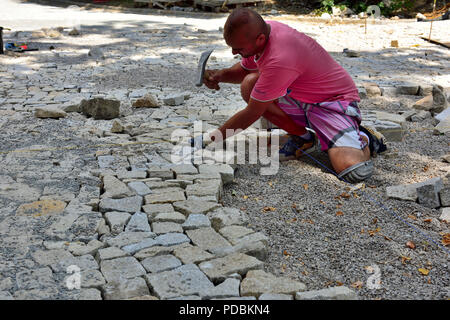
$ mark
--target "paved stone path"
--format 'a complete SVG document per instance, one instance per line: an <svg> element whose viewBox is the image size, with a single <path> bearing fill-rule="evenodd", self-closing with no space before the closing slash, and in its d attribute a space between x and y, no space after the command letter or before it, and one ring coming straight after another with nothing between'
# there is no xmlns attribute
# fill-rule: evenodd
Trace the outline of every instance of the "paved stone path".
<svg viewBox="0 0 450 320"><path fill-rule="evenodd" d="M234 166L212 159L207 163L174 164L171 158L174 146L171 136L175 129L192 130L195 120L204 120L207 128L216 127L243 106L236 87L224 85L219 94L192 87L195 64L201 51L213 45L219 47L209 65L217 68L231 64L233 59L222 41L218 26L223 25L223 18L211 20L118 14L108 14L101 20L83 21L82 35L70 36L73 25L59 30L34 28L17 33L17 29L5 34L5 39L33 42L41 51L0 57L0 127L1 131L0 168L0 299L324 299L357 299L355 292L343 286L310 292L305 284L264 273L264 260L267 255L267 236L251 229L246 214L238 209L221 206L222 186L234 180ZM400 84L402 77L375 84L382 93L395 95L412 84ZM373 113L373 122L386 121L378 127L401 128L401 122L407 120ZM104 111L90 114L96 99L112 99L107 111L114 114L106 121ZM432 89L432 85L416 82L414 96L420 98ZM362 94L378 96L367 86L364 74L357 82ZM356 74L363 65L353 64L349 71ZM439 56L441 49L432 49L431 56ZM444 87L448 84L448 78L438 77ZM82 106L82 100L90 104L88 113ZM350 58L339 57L344 64ZM50 8L57 13L63 9ZM19 5L8 0L11 6Z"/></svg>

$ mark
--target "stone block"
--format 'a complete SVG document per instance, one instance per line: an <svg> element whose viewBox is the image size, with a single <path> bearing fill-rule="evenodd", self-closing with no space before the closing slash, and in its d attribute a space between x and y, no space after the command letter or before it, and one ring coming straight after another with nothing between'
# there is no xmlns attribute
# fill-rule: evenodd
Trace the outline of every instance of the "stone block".
<svg viewBox="0 0 450 320"><path fill-rule="evenodd" d="M160 204L169 203L174 203L174 202L186 200L186 199L185 195L183 191L175 191L177 192L165 193L155 193L145 196L145 203L148 204L155 204L162 203Z"/></svg>
<svg viewBox="0 0 450 320"><path fill-rule="evenodd" d="M143 198L139 196L129 197L120 199L116 199L106 198L102 199L99 204L99 208L101 212L116 211L120 211L132 213L140 211L143 202Z"/></svg>
<svg viewBox="0 0 450 320"><path fill-rule="evenodd" d="M118 300L127 299L149 295L150 295L149 289L144 278L138 277L133 279L129 279L118 282L109 283L103 286L102 290L105 298L105 300Z"/></svg>
<svg viewBox="0 0 450 320"><path fill-rule="evenodd" d="M206 228L211 227L211 223L209 219L206 215L202 214L190 214L186 220L182 225L183 230L191 230L201 228Z"/></svg>
<svg viewBox="0 0 450 320"><path fill-rule="evenodd" d="M289 294L293 295L300 291L305 291L306 287L303 283L293 280L289 278L281 277L277 277L261 270L252 270L247 273L241 284L241 296L254 296L258 297L264 293L270 293Z"/></svg>
<svg viewBox="0 0 450 320"><path fill-rule="evenodd" d="M109 260L101 261L100 266L101 271L103 275L107 282L121 282L127 279L131 279L145 275L146 271L136 258L132 257L123 257Z"/></svg>
<svg viewBox="0 0 450 320"><path fill-rule="evenodd" d="M214 258L214 255L204 250L197 246L193 246L189 245L189 246L182 247L175 249L173 254L185 264L192 264L190 263L198 264L204 261Z"/></svg>
<svg viewBox="0 0 450 320"><path fill-rule="evenodd" d="M450 223L450 207L446 207L441 209L441 214L439 218L442 222L443 221L447 223Z"/></svg>
<svg viewBox="0 0 450 320"><path fill-rule="evenodd" d="M358 296L355 292L348 288L343 286L339 286L337 287L332 287L324 289L311 291L299 292L296 293L295 298L297 300L358 300Z"/></svg>
<svg viewBox="0 0 450 320"><path fill-rule="evenodd" d="M417 191L418 202L423 205L430 208L437 208L440 206L439 195L435 185L424 185L419 187L415 190Z"/></svg>
<svg viewBox="0 0 450 320"><path fill-rule="evenodd" d="M98 262L111 259L124 257L129 255L128 253L116 247L109 247L107 248L99 249L96 255L96 259Z"/></svg>
<svg viewBox="0 0 450 320"><path fill-rule="evenodd" d="M118 234L124 231L124 229L131 217L131 216L132 215L127 212L111 211L113 212L109 212L105 213L105 219L110 228L112 234Z"/></svg>
<svg viewBox="0 0 450 320"><path fill-rule="evenodd" d="M441 206L446 207L450 207L450 185L444 185L442 189L440 190L439 194L440 196Z"/></svg>
<svg viewBox="0 0 450 320"><path fill-rule="evenodd" d="M259 270L263 269L264 263L255 258L241 253L232 253L232 254L200 263L199 267L208 277L212 281L216 283L222 282L232 274L237 273L243 276L250 270Z"/></svg>
<svg viewBox="0 0 450 320"><path fill-rule="evenodd" d="M172 255L158 255L153 257L149 257L141 261L142 266L143 265L147 272L152 273L157 273L171 270L179 267L182 265L181 261L174 256Z"/></svg>
<svg viewBox="0 0 450 320"><path fill-rule="evenodd" d="M211 211L220 207L221 207L219 204L207 201L206 201L185 200L187 201L184 201L174 202L173 205L176 211L180 212L188 216L191 214L205 214Z"/></svg>
<svg viewBox="0 0 450 320"><path fill-rule="evenodd" d="M240 285L240 280L236 279L229 278L215 287L213 288L207 289L203 294L202 298L205 299L219 299L235 297L239 297L240 295L239 289Z"/></svg>
<svg viewBox="0 0 450 320"><path fill-rule="evenodd" d="M147 215L143 212L139 212L139 211L132 215L125 229L126 232L150 232L151 230L148 220L148 219Z"/></svg>
<svg viewBox="0 0 450 320"><path fill-rule="evenodd" d="M159 299L168 299L191 295L203 296L208 289L214 288L214 285L196 265L192 264L187 264L173 270L163 272L156 274L147 274L145 278L149 286Z"/></svg>
<svg viewBox="0 0 450 320"><path fill-rule="evenodd" d="M170 222L180 224L185 223L186 219L185 215L175 211L171 212L165 212L156 214L156 215L152 220L152 222Z"/></svg>
<svg viewBox="0 0 450 320"><path fill-rule="evenodd" d="M157 235L169 233L183 233L183 229L181 225L181 224L173 222L153 222L152 225L153 232L157 234Z"/></svg>
<svg viewBox="0 0 450 320"><path fill-rule="evenodd" d="M225 207L217 209L212 212L208 213L207 215L211 222L212 227L216 230L219 230L224 227L234 225L243 225L248 223L249 221L248 215L238 209L234 208L229 208Z"/></svg>
<svg viewBox="0 0 450 320"><path fill-rule="evenodd" d="M186 230L187 236L191 239L192 243L197 246L204 250L213 250L216 248L231 247L231 244L224 238L219 234L212 228L198 228L200 229Z"/></svg>

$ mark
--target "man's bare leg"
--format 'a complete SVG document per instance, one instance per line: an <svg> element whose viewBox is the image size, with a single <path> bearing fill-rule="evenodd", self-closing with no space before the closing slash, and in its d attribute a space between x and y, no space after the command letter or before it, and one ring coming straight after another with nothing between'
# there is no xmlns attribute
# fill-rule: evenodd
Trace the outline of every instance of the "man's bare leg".
<svg viewBox="0 0 450 320"><path fill-rule="evenodd" d="M370 151L368 145L362 150L350 147L335 147L328 150L328 155L331 163L336 173L340 174L339 173L353 165L366 161L370 159Z"/></svg>

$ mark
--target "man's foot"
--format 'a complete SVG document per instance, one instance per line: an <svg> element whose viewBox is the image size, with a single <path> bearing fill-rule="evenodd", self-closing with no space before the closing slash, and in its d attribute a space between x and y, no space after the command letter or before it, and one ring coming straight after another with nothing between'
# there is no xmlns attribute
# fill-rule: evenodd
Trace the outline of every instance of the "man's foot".
<svg viewBox="0 0 450 320"><path fill-rule="evenodd" d="M316 138L315 134L311 133L311 137L308 141L304 139L299 136L293 135L288 135L288 141L280 148L279 153L279 161L283 161L292 160L301 157L305 153L309 153L316 150L315 145L316 147Z"/></svg>
<svg viewBox="0 0 450 320"><path fill-rule="evenodd" d="M375 130L370 128L366 128L362 126L359 127L359 128L361 132L365 133L369 138L369 145L370 153L372 157L376 157L377 155L378 154L383 152L387 150L386 141L385 137L382 134Z"/></svg>

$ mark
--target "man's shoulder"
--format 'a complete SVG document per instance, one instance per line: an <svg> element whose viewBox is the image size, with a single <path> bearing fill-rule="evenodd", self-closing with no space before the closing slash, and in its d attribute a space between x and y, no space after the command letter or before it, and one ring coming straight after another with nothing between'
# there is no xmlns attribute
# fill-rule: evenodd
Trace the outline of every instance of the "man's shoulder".
<svg viewBox="0 0 450 320"><path fill-rule="evenodd" d="M266 24L267 22L271 27L272 29L284 31L285 30L295 31L299 33L302 33L291 26L289 24L273 20L266 20Z"/></svg>

